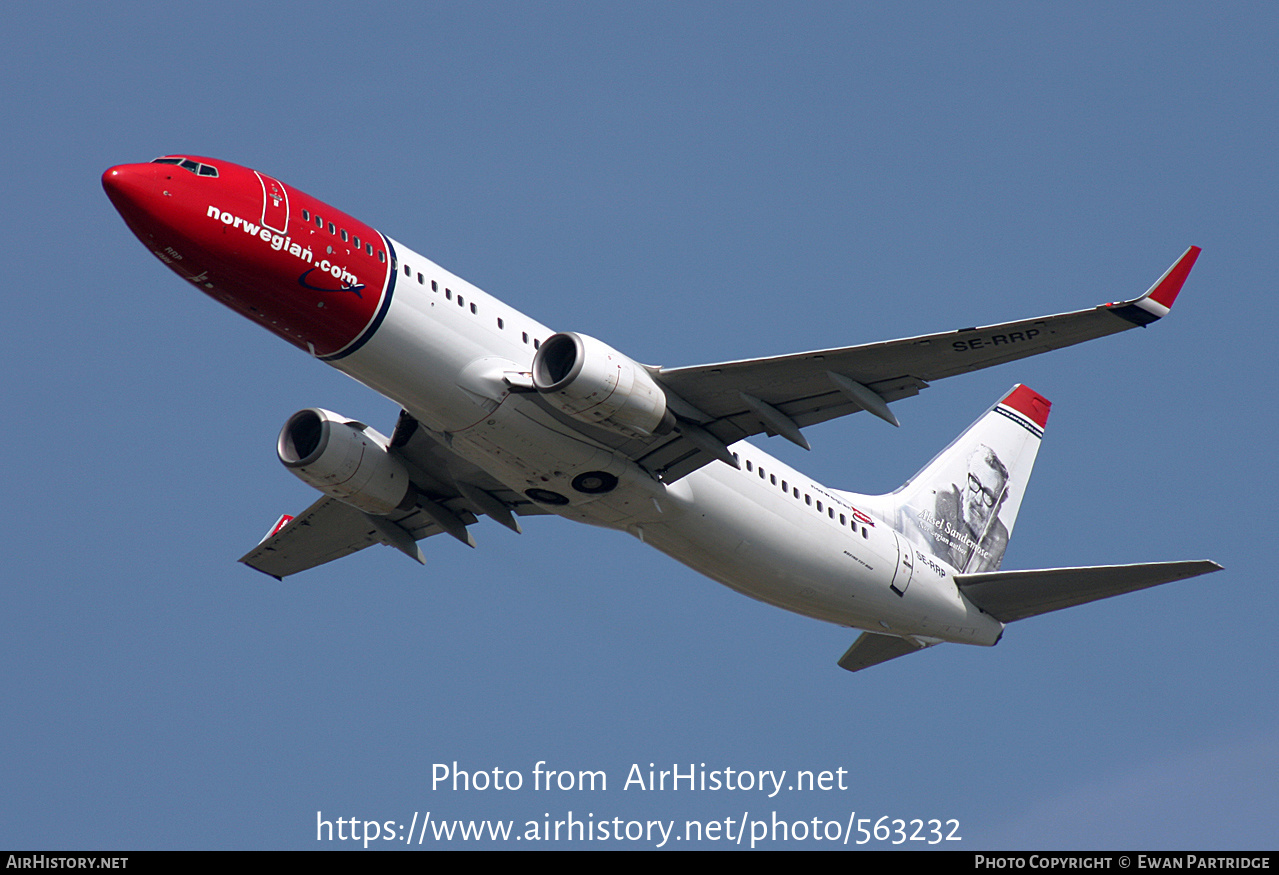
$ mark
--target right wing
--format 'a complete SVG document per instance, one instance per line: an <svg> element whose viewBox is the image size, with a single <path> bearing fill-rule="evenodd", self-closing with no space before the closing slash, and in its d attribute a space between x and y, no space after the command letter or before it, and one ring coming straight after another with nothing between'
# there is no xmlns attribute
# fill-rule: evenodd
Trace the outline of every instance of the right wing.
<svg viewBox="0 0 1279 875"><path fill-rule="evenodd" d="M917 394L932 381L997 365L1150 324L1168 313L1201 251L1193 245L1141 297L1068 313L850 347L657 371L658 380L693 410L675 408L673 412L729 445L757 433L781 434L807 448L798 429L864 409L897 424L886 403ZM663 462L674 454L665 452Z"/></svg>
<svg viewBox="0 0 1279 875"><path fill-rule="evenodd" d="M475 542L466 528L485 514L517 532L521 531L514 515L544 514L548 512L502 484L431 437L408 412L401 412L389 450L404 462L420 498L415 507L383 517L371 515L335 499L324 496L283 526L278 523L266 537L238 561L278 579L323 564L381 542L397 549L419 562L425 560L416 542L444 531L473 547Z"/></svg>
<svg viewBox="0 0 1279 875"><path fill-rule="evenodd" d="M664 482L671 483L716 460L736 465L728 446L756 434L781 435L808 449L801 428L864 410L897 424L887 403L917 394L932 381L997 365L1149 324L1169 312L1201 249L1192 246L1141 296L1080 311L849 347L686 367L647 369L666 392L668 410L677 418L672 432L658 435L626 436L570 417L539 397L528 374L508 374L508 383L563 426L627 457Z"/></svg>

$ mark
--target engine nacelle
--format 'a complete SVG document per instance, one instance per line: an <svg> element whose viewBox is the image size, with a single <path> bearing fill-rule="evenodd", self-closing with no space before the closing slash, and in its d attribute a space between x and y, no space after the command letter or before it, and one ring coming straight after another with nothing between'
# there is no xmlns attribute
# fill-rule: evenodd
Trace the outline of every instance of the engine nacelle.
<svg viewBox="0 0 1279 875"><path fill-rule="evenodd" d="M645 368L597 339L577 333L556 333L543 341L533 360L532 373L534 387L555 407L573 418L629 434L647 435L668 433L674 426L674 417L667 409L666 394Z"/></svg>
<svg viewBox="0 0 1279 875"><path fill-rule="evenodd" d="M401 461L387 452L387 438L360 423L350 421L330 411L312 407L295 413L286 423L279 436L277 450L281 462L304 482L329 496L373 515L388 515L411 498L411 483L407 470Z"/></svg>

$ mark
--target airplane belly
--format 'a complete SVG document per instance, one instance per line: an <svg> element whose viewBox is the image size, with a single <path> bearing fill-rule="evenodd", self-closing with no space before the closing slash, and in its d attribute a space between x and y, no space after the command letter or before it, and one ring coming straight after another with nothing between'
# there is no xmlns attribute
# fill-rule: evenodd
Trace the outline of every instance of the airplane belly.
<svg viewBox="0 0 1279 875"><path fill-rule="evenodd" d="M426 425L437 431L456 431L471 426L499 403L501 384L494 386L499 400L480 393L468 393L460 383L469 363L486 356L486 349L463 339L434 312L433 301L416 288L408 287L397 293L385 320L369 341L357 352L329 364L414 413Z"/></svg>
<svg viewBox="0 0 1279 875"><path fill-rule="evenodd" d="M797 524L785 513L748 501L709 471L695 473L670 487L666 518L632 528L636 536L686 565L743 594L795 612L842 625L862 625L869 622L878 603L892 604L876 594L876 578L892 572L843 551L835 538L822 531ZM725 469L726 478L739 472ZM887 579L881 589L887 592Z"/></svg>
<svg viewBox="0 0 1279 875"><path fill-rule="evenodd" d="M902 560L894 543L891 550L870 548L868 540L835 526L824 526L801 508L749 499L740 489L755 484L735 470L710 468L694 473L669 489L665 520L632 527L633 532L651 545L697 571L745 595L800 614L836 624L901 635L915 635L965 643L993 644L1002 632L1002 624L981 613L962 598L940 562L930 561L916 573L910 586L899 592L893 585L902 583Z"/></svg>

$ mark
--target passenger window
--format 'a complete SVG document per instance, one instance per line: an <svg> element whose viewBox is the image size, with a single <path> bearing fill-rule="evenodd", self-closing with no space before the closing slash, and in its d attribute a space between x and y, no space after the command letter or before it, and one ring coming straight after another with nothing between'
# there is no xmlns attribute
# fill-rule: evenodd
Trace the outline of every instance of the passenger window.
<svg viewBox="0 0 1279 875"><path fill-rule="evenodd" d="M503 329L504 327L504 323L502 318L498 316L497 321L497 325L499 329Z"/></svg>
<svg viewBox="0 0 1279 875"><path fill-rule="evenodd" d="M438 292L438 286L436 281L432 280L430 285L433 292Z"/></svg>
<svg viewBox="0 0 1279 875"><path fill-rule="evenodd" d="M348 242L349 240L348 233L345 229L341 229L340 236L343 242Z"/></svg>
<svg viewBox="0 0 1279 875"><path fill-rule="evenodd" d="M404 267L404 271L406 276L410 276L411 274L411 270L410 266L406 264Z"/></svg>
<svg viewBox="0 0 1279 875"><path fill-rule="evenodd" d="M310 222L310 215L308 210L304 209L302 212L304 222Z"/></svg>
<svg viewBox="0 0 1279 875"><path fill-rule="evenodd" d="M333 222L328 222L328 231L331 235L336 233L336 227Z"/></svg>
<svg viewBox="0 0 1279 875"><path fill-rule="evenodd" d="M472 314L477 314L477 306L474 302L470 306L470 310Z"/></svg>
<svg viewBox="0 0 1279 875"><path fill-rule="evenodd" d="M417 275L417 282L420 284L424 284L424 278L423 274L419 272Z"/></svg>

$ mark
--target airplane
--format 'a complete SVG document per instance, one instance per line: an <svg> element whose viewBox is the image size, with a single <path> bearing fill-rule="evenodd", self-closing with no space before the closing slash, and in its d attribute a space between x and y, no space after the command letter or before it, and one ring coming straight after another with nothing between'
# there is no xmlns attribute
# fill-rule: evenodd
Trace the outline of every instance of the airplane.
<svg viewBox="0 0 1279 875"><path fill-rule="evenodd" d="M780 436L808 450L802 428L861 410L898 426L889 404L917 394L931 382L1146 325L1168 314L1201 250L1192 246L1141 296L1074 312L843 348L676 368L645 366L586 333L553 331L352 216L259 171L212 158L175 154L107 169L101 182L131 231L160 261L204 293L402 407L390 437L357 420L315 407L289 417L276 442L280 462L323 496L297 515L284 515L241 562L278 580L380 543L426 563L419 541L442 532L475 547L470 528L483 515L518 533L522 516L549 514L629 533L698 572L752 598L813 618L862 631L837 664L853 672L945 642L993 646L1012 621L1221 569L1207 560L1020 571L999 569L1047 421L1051 403L1027 386L1015 385L900 489L884 495L864 495L821 485L748 442L753 435Z"/></svg>

